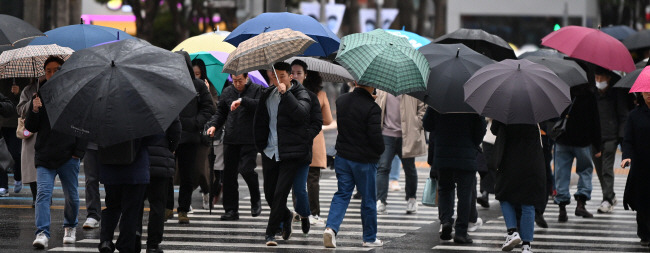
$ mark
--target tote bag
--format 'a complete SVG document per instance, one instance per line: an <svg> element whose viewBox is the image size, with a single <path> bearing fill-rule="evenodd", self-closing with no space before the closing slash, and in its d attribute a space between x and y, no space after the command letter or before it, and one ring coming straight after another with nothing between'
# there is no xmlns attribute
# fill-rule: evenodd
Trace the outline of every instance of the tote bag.
<svg viewBox="0 0 650 253"><path fill-rule="evenodd" d="M426 182L425 185L422 200L422 204L426 206L435 207L437 206L438 202L438 191L437 186L438 184L437 179L433 179L429 177Z"/></svg>

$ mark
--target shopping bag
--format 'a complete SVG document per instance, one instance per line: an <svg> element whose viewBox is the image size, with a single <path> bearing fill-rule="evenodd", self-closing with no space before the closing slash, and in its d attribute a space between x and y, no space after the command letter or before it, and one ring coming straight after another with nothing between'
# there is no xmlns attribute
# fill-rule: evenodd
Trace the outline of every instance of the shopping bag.
<svg viewBox="0 0 650 253"><path fill-rule="evenodd" d="M422 200L422 204L426 206L436 207L438 204L438 198L437 179L427 178L424 188L424 190Z"/></svg>
<svg viewBox="0 0 650 253"><path fill-rule="evenodd" d="M6 143L4 138L0 137L0 172L4 171L5 173L10 168L14 166L14 161L9 151Z"/></svg>

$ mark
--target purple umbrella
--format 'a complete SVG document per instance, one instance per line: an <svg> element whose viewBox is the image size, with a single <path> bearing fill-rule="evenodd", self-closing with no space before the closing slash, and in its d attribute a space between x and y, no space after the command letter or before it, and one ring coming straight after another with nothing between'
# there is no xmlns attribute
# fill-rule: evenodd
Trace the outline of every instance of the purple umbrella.
<svg viewBox="0 0 650 253"><path fill-rule="evenodd" d="M251 82L255 83L264 87L268 87L268 84L263 77L259 71L253 71L248 73L248 77L250 78ZM213 55L216 59L224 63L226 62L229 55L229 53L216 51L210 51L209 53ZM229 74L228 79L232 83L232 79L230 75Z"/></svg>

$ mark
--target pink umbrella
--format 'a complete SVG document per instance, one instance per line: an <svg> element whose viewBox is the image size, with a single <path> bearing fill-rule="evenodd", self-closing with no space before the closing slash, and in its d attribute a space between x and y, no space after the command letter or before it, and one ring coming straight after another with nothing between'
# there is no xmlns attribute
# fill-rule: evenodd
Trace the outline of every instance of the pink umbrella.
<svg viewBox="0 0 650 253"><path fill-rule="evenodd" d="M641 72L632 86L630 90L630 93L639 92L650 92L650 67L645 67Z"/></svg>
<svg viewBox="0 0 650 253"><path fill-rule="evenodd" d="M560 29L549 34L542 39L542 45L556 49L561 52L566 54L570 57L586 61L592 63L610 70L618 70L626 72L630 72L635 70L635 66L632 58L626 47L619 41L613 37L597 29L575 26L568 26Z"/></svg>
<svg viewBox="0 0 650 253"><path fill-rule="evenodd" d="M259 71L253 71L248 73L249 79L250 77L251 82L261 85L264 87L268 87L267 83ZM216 51L210 51L209 53L222 63L226 62L229 55L229 53ZM229 74L228 79L228 80L232 82L232 78Z"/></svg>

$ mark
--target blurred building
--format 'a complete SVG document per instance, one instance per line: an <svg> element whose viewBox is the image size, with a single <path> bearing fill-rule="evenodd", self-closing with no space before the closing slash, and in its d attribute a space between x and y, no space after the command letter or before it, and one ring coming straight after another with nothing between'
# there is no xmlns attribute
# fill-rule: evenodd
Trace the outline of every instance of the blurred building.
<svg viewBox="0 0 650 253"><path fill-rule="evenodd" d="M0 0L0 14L8 14L22 19L33 25L35 27L42 31L47 31L57 27L80 23L82 0Z"/></svg>

